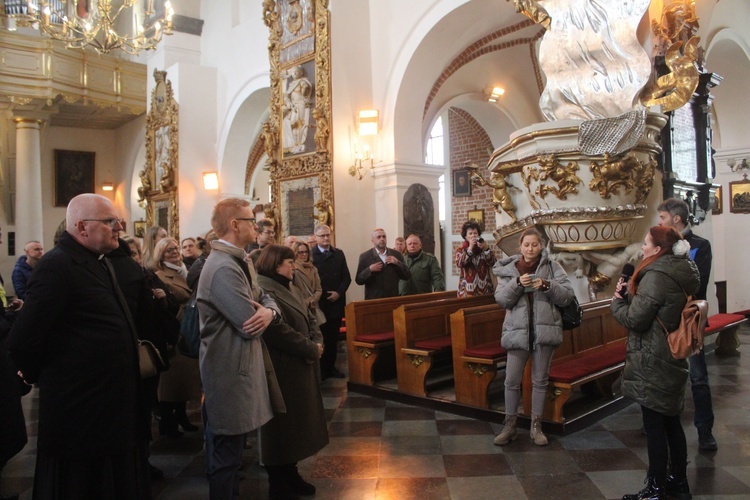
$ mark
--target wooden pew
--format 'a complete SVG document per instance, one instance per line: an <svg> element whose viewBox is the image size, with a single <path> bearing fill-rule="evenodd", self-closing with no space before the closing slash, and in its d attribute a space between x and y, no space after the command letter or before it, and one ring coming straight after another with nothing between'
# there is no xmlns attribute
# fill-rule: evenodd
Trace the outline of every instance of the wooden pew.
<svg viewBox="0 0 750 500"><path fill-rule="evenodd" d="M431 301L456 297L456 290L449 291L350 302L346 307L346 334L349 371L348 375L350 383L373 386L376 379L385 379L395 377L395 368L393 357L394 336L393 331L393 311L401 305L425 301ZM385 363L377 363L382 360L381 355L382 350L390 351L391 367ZM377 377L376 371L380 368L383 376Z"/></svg>
<svg viewBox="0 0 750 500"><path fill-rule="evenodd" d="M467 405L485 408L489 408L488 390L491 383L495 380L499 364L505 361L507 355L500 342L505 310L495 303L487 305L463 309L451 314L451 332L456 402Z"/></svg>
<svg viewBox="0 0 750 500"><path fill-rule="evenodd" d="M610 311L611 298L583 304L584 314L581 326L572 330L563 331L563 344L555 350L550 371L548 393L543 416L545 420L562 423L564 419L563 408L571 396L574 389L590 382L594 382L598 391L604 394L612 394L611 386L624 367L626 348L627 330L615 320ZM532 391L530 363L527 363L522 384L524 413L530 417Z"/></svg>
<svg viewBox="0 0 750 500"><path fill-rule="evenodd" d="M438 301L407 304L398 307L393 313L398 391L426 397L426 376L433 366L436 356L443 356L447 358L451 357L450 314L463 308L495 303L493 296L479 296L477 297L447 299Z"/></svg>
<svg viewBox="0 0 750 500"><path fill-rule="evenodd" d="M731 355L737 352L738 345L737 328L749 320L747 319L749 310L729 314L725 313L720 313L713 315L708 318L708 325L704 332L704 346L709 336L719 334L715 342L717 346L716 353L720 355Z"/></svg>

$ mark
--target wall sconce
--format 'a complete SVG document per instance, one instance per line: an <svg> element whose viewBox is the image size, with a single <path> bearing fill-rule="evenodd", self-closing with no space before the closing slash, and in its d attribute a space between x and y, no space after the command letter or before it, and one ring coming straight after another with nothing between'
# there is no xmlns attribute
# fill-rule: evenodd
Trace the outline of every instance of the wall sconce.
<svg viewBox="0 0 750 500"><path fill-rule="evenodd" d="M488 97L487 98L489 102L494 103L502 96L504 95L505 91L502 87L494 86L491 91L487 92L488 93Z"/></svg>
<svg viewBox="0 0 750 500"><path fill-rule="evenodd" d="M205 190L218 190L219 187L218 176L217 172L203 172L203 185Z"/></svg>
<svg viewBox="0 0 750 500"><path fill-rule="evenodd" d="M732 172L739 172L743 170L750 170L750 165L748 165L747 158L741 158L738 166L736 158L731 158L726 161Z"/></svg>
<svg viewBox="0 0 750 500"><path fill-rule="evenodd" d="M349 174L361 181L365 173L369 171L371 176L375 176L373 168L375 163L371 153L371 146L370 141L374 141L375 137L378 133L379 113L377 110L363 110L358 113L357 132L353 148L354 154L354 161L353 165L349 167ZM364 138L362 141L360 145L360 138Z"/></svg>
<svg viewBox="0 0 750 500"><path fill-rule="evenodd" d="M104 182L101 187L102 191L105 191L110 192L114 190L114 183L112 182Z"/></svg>

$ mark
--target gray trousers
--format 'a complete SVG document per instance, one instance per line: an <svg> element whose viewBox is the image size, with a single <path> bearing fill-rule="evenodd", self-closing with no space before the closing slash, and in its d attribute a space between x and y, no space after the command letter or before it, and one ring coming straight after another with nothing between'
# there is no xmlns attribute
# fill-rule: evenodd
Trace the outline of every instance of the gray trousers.
<svg viewBox="0 0 750 500"><path fill-rule="evenodd" d="M521 384L526 363L531 354L532 372L532 402L531 415L540 417L543 413L547 390L551 359L556 347L544 345L536 347L533 351L521 350L507 350L505 389L505 411L507 416L516 416L521 396Z"/></svg>

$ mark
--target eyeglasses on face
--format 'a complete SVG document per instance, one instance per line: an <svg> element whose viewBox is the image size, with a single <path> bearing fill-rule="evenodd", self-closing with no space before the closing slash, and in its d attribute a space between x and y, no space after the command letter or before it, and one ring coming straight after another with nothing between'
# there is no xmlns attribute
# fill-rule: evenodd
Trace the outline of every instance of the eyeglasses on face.
<svg viewBox="0 0 750 500"><path fill-rule="evenodd" d="M267 230L263 231L263 234L272 235L272 236L276 234L275 231L271 230Z"/></svg>
<svg viewBox="0 0 750 500"><path fill-rule="evenodd" d="M109 226L112 229L116 229L118 225L123 228L124 220L120 218L107 218L105 219L82 219L82 221L87 222L99 222Z"/></svg>
<svg viewBox="0 0 750 500"><path fill-rule="evenodd" d="M307 250L301 250L297 251L297 254L309 254L309 251Z"/></svg>
<svg viewBox="0 0 750 500"><path fill-rule="evenodd" d="M256 224L256 218L236 218L233 220L242 221L248 221L252 223L252 224Z"/></svg>
<svg viewBox="0 0 750 500"><path fill-rule="evenodd" d="M174 253L179 252L179 247L173 246L165 249L164 253Z"/></svg>
<svg viewBox="0 0 750 500"><path fill-rule="evenodd" d="M323 234L320 234L316 235L316 237L321 238L330 238L331 234L332 233L327 233Z"/></svg>

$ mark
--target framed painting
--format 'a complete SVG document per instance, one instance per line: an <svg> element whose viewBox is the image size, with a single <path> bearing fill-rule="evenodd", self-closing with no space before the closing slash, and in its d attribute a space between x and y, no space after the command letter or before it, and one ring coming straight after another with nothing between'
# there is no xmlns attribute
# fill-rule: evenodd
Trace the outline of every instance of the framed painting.
<svg viewBox="0 0 750 500"><path fill-rule="evenodd" d="M750 181L746 178L741 181L729 182L729 195L730 213L750 213Z"/></svg>
<svg viewBox="0 0 750 500"><path fill-rule="evenodd" d="M721 215L723 210L722 202L723 204L722 187L720 186L716 188L716 192L712 198L712 215Z"/></svg>
<svg viewBox="0 0 750 500"><path fill-rule="evenodd" d="M460 197L471 196L471 185L470 172L467 170L453 170L453 197Z"/></svg>
<svg viewBox="0 0 750 500"><path fill-rule="evenodd" d="M55 207L66 207L72 198L82 193L94 193L95 179L95 152L60 150L55 150Z"/></svg>
<svg viewBox="0 0 750 500"><path fill-rule="evenodd" d="M480 233L485 231L484 210L482 209L476 209L467 211L467 220L471 222L475 222L479 224L480 228Z"/></svg>
<svg viewBox="0 0 750 500"><path fill-rule="evenodd" d="M139 221L134 221L133 228L134 226L134 236L140 238L144 238L145 236L145 232L147 227L146 222L145 220L137 220Z"/></svg>

